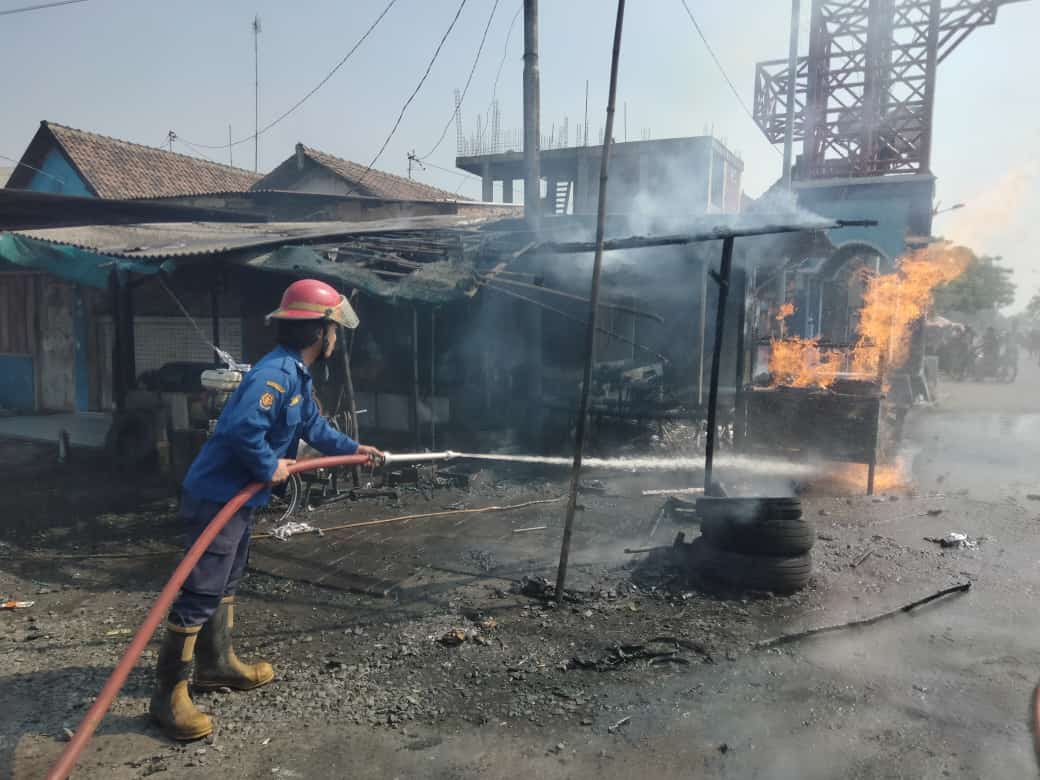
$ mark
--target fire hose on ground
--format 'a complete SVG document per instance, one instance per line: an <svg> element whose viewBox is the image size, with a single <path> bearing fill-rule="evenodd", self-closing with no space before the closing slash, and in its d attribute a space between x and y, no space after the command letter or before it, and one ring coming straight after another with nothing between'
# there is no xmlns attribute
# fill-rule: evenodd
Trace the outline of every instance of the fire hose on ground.
<svg viewBox="0 0 1040 780"><path fill-rule="evenodd" d="M221 509L190 548L165 585L133 639L97 697L79 724L65 749L47 776L48 780L65 780L71 773L79 757L125 683L132 669L172 604L192 569L233 515L241 509L251 497L265 486L261 483L253 483L246 486ZM297 462L289 467L289 474L323 468L336 468L346 466L359 466L369 462L367 454L323 457ZM386 455L384 462L415 462L450 459L456 456L454 452L406 455Z"/></svg>

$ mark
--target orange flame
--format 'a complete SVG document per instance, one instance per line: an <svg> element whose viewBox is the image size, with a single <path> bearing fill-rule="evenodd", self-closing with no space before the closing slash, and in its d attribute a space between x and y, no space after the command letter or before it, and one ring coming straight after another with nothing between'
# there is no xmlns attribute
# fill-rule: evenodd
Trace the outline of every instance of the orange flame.
<svg viewBox="0 0 1040 780"><path fill-rule="evenodd" d="M890 274L871 277L868 281L858 324L856 341L849 353L849 371L854 374L878 376L883 355L887 366L902 366L909 356L912 325L924 315L931 304L934 289L961 276L974 256L969 249L944 242L937 242L910 254L901 261L897 270ZM820 350L819 339L772 340L772 353L769 363L774 385L802 387L829 387L840 372L843 360L838 350Z"/></svg>
<svg viewBox="0 0 1040 780"><path fill-rule="evenodd" d="M814 481L809 492L815 495L842 495L863 494L867 486L868 466L864 464L843 463L832 465L824 475ZM913 484L908 462L904 458L898 457L892 463L878 464L875 469L874 488L875 493L886 494L896 494L908 492Z"/></svg>
<svg viewBox="0 0 1040 780"><path fill-rule="evenodd" d="M795 311L795 307L793 303L787 302L780 306L775 318L777 321L781 321L793 315Z"/></svg>
<svg viewBox="0 0 1040 780"><path fill-rule="evenodd" d="M793 387L826 387L832 384L840 370L840 355L834 350L821 349L818 345L818 339L795 338L780 340L774 338L769 363L769 368L774 384Z"/></svg>

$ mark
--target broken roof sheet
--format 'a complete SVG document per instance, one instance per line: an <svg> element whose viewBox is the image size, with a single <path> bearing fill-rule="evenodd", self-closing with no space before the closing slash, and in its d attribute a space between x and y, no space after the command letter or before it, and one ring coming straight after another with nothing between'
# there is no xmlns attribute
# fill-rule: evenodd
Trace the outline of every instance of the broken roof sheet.
<svg viewBox="0 0 1040 780"><path fill-rule="evenodd" d="M115 226L90 226L21 231L16 234L37 240L89 250L113 257L140 259L162 259L224 254L247 250L261 251L295 243L309 243L333 241L340 237L402 231L475 228L494 221L493 217L445 215L436 215L361 222L306 222L250 224L197 222L187 223L157 223Z"/></svg>
<svg viewBox="0 0 1040 780"><path fill-rule="evenodd" d="M478 292L482 278L474 259L458 256L417 264L404 270L386 271L379 262L370 264L349 253L343 253L335 247L323 248L300 246L286 246L248 261L247 266L260 270L299 276L314 276L357 289L374 296L394 300L440 304L463 300L473 296Z"/></svg>
<svg viewBox="0 0 1040 780"><path fill-rule="evenodd" d="M100 226L29 231L0 234L0 259L41 269L83 283L104 287L111 267L122 267L137 273L173 272L177 264L210 259L293 276L317 276L385 298L443 304L473 296L493 265L501 266L503 259L496 233L484 233L477 229L493 219L456 216L435 216L352 223L347 222L259 224L248 225L207 223Z"/></svg>

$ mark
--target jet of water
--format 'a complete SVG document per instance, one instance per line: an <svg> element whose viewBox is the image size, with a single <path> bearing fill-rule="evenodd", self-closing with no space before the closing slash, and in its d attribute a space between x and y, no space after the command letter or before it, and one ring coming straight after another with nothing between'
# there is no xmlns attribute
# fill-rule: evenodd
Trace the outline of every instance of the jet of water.
<svg viewBox="0 0 1040 780"><path fill-rule="evenodd" d="M691 457L663 456L653 457L583 458L583 465L588 468L627 471L660 471L693 470L703 468L704 457ZM714 458L715 468L737 470L749 474L795 477L811 476L819 472L812 464L794 463L786 460L736 455L721 455ZM459 458L543 465L568 466L572 464L572 458L529 455L514 455L483 453L452 453Z"/></svg>

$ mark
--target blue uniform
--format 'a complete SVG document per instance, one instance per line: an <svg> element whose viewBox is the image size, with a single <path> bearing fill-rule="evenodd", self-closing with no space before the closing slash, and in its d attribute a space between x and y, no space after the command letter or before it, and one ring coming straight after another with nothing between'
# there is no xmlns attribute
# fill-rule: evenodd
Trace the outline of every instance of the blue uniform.
<svg viewBox="0 0 1040 780"><path fill-rule="evenodd" d="M184 482L179 516L185 528L186 548L191 546L224 504L250 482L269 482L281 458L295 458L300 438L325 455L354 454L359 447L356 441L334 429L322 416L313 397L312 377L296 352L279 346L256 364L228 400L213 433L190 468ZM217 608L222 597L233 595L247 565L253 508L267 504L271 491L265 487L234 515L192 570L171 610L170 620L183 626L203 625Z"/></svg>
<svg viewBox="0 0 1040 780"><path fill-rule="evenodd" d="M300 438L325 455L349 455L357 452L358 444L332 427L321 415L314 400L312 378L296 352L280 346L260 360L247 375L228 401L218 421L215 431L189 469L183 484L184 490L199 499L225 503L248 484L254 482L268 483L280 458L295 458ZM252 507L267 505L271 492L265 488L246 504Z"/></svg>

